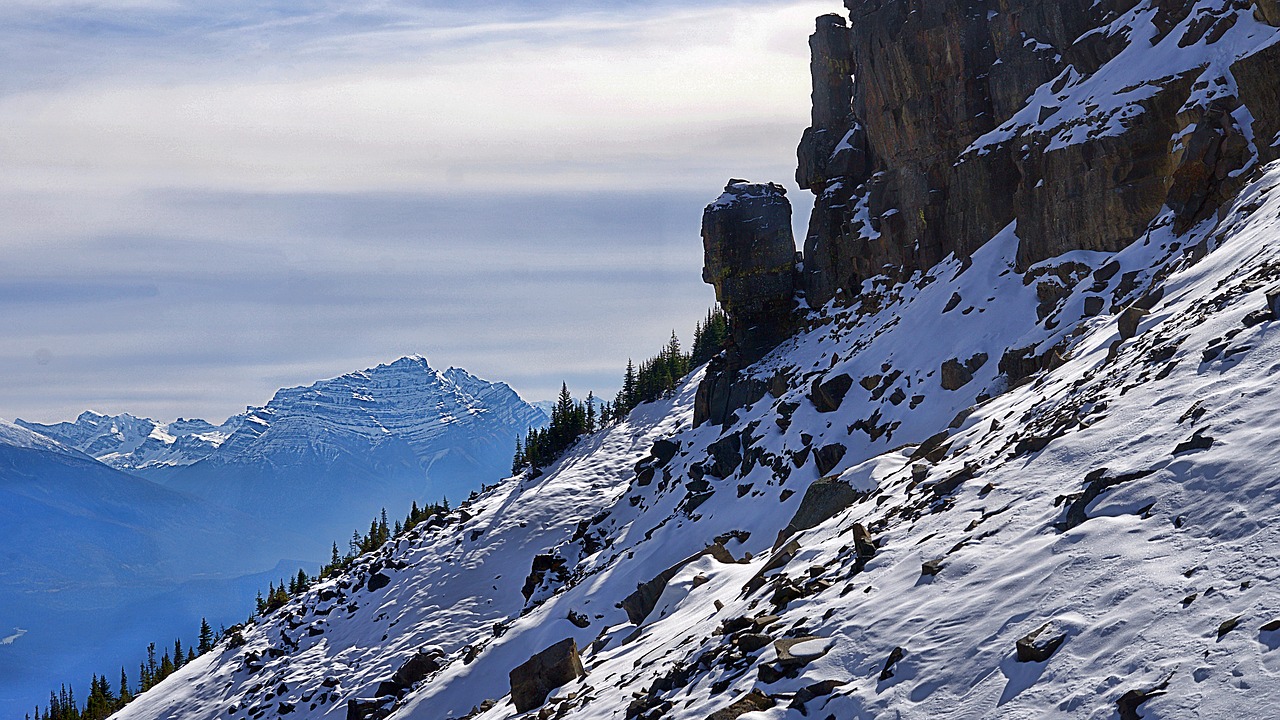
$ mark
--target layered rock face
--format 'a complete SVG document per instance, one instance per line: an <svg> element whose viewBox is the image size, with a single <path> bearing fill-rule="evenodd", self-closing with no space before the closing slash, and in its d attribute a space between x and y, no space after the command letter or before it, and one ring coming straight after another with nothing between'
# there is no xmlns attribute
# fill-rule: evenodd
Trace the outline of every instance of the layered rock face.
<svg viewBox="0 0 1280 720"><path fill-rule="evenodd" d="M1207 217L1238 190L1248 169L1280 156L1274 144L1280 107L1265 68L1277 66L1272 32L1250 32L1280 15L1271 0L1202 2L1153 0L845 0L850 17L823 15L812 38L813 124L799 145L797 181L818 196L805 242L804 290L812 307L827 303L841 287L851 292L867 277L929 268L953 252L965 257L1010 223L1017 222L1019 269L1074 249L1116 251L1138 238L1168 205L1181 232Z"/></svg>

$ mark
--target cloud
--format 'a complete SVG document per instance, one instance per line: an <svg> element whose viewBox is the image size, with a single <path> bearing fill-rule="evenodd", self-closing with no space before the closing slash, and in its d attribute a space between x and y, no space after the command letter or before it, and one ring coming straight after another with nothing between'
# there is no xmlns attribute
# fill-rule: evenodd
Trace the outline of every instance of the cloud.
<svg viewBox="0 0 1280 720"><path fill-rule="evenodd" d="M626 359L656 351L674 326L685 338L714 298L700 279L699 213L731 175L785 181L794 173L794 147L808 119L807 35L815 15L835 9L831 3L717 5L502 3L468 4L320 3L301 13L292 2L8 4L0 13L0 54L24 52L23 71L0 84L0 215L0 325L1 415L62 420L84 409L217 419L267 399L273 389L369 366L414 351L504 381L531 397L550 397L564 378L576 389L610 392ZM800 227L808 212L807 194L792 191Z"/></svg>

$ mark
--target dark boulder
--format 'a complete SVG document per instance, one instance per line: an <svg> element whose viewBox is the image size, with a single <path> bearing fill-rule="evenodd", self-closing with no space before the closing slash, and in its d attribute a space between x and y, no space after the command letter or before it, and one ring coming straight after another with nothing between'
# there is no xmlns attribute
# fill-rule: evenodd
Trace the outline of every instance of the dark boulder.
<svg viewBox="0 0 1280 720"><path fill-rule="evenodd" d="M347 704L346 720L382 720L390 715L395 703L395 698L377 698L373 699L361 698L350 698Z"/></svg>
<svg viewBox="0 0 1280 720"><path fill-rule="evenodd" d="M821 413L829 413L834 412L840 408L847 393L853 384L853 380L848 374L839 374L823 382L815 380L811 386L810 399L816 409Z"/></svg>
<svg viewBox="0 0 1280 720"><path fill-rule="evenodd" d="M512 702L518 712L525 712L541 706L552 691L586 675L574 638L567 638L538 653L509 673Z"/></svg>
<svg viewBox="0 0 1280 720"><path fill-rule="evenodd" d="M758 689L754 689L745 696L739 699L727 707L714 712L708 716L706 720L734 720L747 713L767 710L772 708L776 705L776 701Z"/></svg>
<svg viewBox="0 0 1280 720"><path fill-rule="evenodd" d="M719 478L729 478L741 464L743 458L741 436L737 433L733 433L722 438L709 446L708 450L711 456L711 462L707 469L710 474Z"/></svg>
<svg viewBox="0 0 1280 720"><path fill-rule="evenodd" d="M445 654L441 648L428 648L418 651L401 665L389 680L383 681L379 686L376 693L379 697L391 695L399 696L432 673L439 671L443 666L441 662Z"/></svg>
<svg viewBox="0 0 1280 720"><path fill-rule="evenodd" d="M522 593L526 601L530 599L540 586L555 582L562 582L567 579L569 575L566 562L563 558L553 554L539 554L533 558L531 569L522 588Z"/></svg>
<svg viewBox="0 0 1280 720"><path fill-rule="evenodd" d="M691 556L670 567L651 580L637 585L637 590L622 600L620 605L627 614L630 621L636 625L640 625L654 609L663 591L672 578L683 568L697 559L709 555L723 563L733 563L734 559L727 549L720 543L714 543L701 552Z"/></svg>
<svg viewBox="0 0 1280 720"><path fill-rule="evenodd" d="M1034 662L1041 663L1046 661L1053 655L1066 639L1066 633L1046 633L1051 624L1047 623L1038 628L1020 639L1015 644L1017 662Z"/></svg>
<svg viewBox="0 0 1280 720"><path fill-rule="evenodd" d="M829 444L817 450L814 454L815 464L820 475L826 475L839 465L841 461L847 453L847 448L841 444Z"/></svg>
<svg viewBox="0 0 1280 720"><path fill-rule="evenodd" d="M379 590L387 586L390 582L390 577L380 572L374 572L369 578L367 582L368 590L372 592Z"/></svg>
<svg viewBox="0 0 1280 720"><path fill-rule="evenodd" d="M823 478L813 482L806 491L796 512L786 527L780 532L774 547L781 547L785 540L798 533L812 528L833 517L854 504L862 496L847 483L836 478Z"/></svg>

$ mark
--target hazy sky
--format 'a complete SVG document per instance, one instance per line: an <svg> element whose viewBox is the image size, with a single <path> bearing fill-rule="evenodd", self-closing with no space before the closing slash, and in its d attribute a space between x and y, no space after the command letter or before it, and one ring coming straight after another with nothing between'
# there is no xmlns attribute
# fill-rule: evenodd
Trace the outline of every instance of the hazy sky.
<svg viewBox="0 0 1280 720"><path fill-rule="evenodd" d="M842 10L838 2L535 2L326 0L5 0L0 12L0 290L0 417L47 421L69 419L83 409L217 420L268 400L272 391L419 353L442 369L452 364L509 383L531 400L552 397L563 378L577 392L614 392L626 360L656 353L674 327L685 341L715 297L700 279L699 215L731 176L786 183L802 228L812 199L794 187L795 147L808 120L808 37L816 15Z"/></svg>

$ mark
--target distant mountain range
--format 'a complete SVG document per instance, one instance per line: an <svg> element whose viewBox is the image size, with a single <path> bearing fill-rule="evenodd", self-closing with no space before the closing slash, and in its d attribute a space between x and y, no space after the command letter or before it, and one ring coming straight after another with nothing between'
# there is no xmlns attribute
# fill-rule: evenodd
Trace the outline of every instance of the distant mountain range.
<svg viewBox="0 0 1280 720"><path fill-rule="evenodd" d="M455 367L439 372L417 355L302 387L282 389L263 407L252 407L218 425L193 418L164 423L127 414L82 413L75 421L52 424L0 421L0 639L0 717L18 713L59 683L135 664L148 642L171 643L176 635L190 641L203 615L216 625L238 623L251 611L254 592L302 567L313 573L336 539L343 553L353 530L363 530L384 506L392 519L403 517L413 501L463 500L471 491L508 475L517 436L547 423L548 413L522 400L507 384L485 381Z"/></svg>
<svg viewBox="0 0 1280 720"><path fill-rule="evenodd" d="M344 537L385 507L392 516L401 515L414 500L460 499L482 484L508 475L516 437L547 422L547 412L522 400L507 384L482 380L459 368L436 371L419 355L305 386L282 389L263 407L252 407L218 425L202 420L179 420L166 424L126 414L110 416L85 411L73 422L48 425L16 421L20 425L89 455L110 466L185 493L262 519L284 530L308 533L310 541L294 551L304 557L323 558L333 540Z"/></svg>

